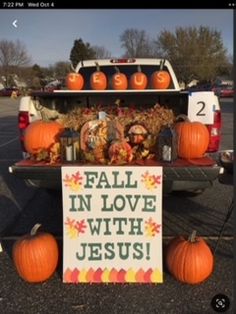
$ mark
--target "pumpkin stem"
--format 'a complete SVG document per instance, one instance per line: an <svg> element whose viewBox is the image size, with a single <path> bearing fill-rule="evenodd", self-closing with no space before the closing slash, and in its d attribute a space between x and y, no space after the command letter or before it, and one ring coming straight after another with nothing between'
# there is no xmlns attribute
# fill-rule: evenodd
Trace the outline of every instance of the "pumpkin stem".
<svg viewBox="0 0 236 314"><path fill-rule="evenodd" d="M140 74L142 72L141 67L139 64L137 67L137 70Z"/></svg>
<svg viewBox="0 0 236 314"><path fill-rule="evenodd" d="M116 73L120 73L120 71L118 67L116 65L115 67Z"/></svg>
<svg viewBox="0 0 236 314"><path fill-rule="evenodd" d="M195 230L194 229L188 239L188 241L192 243L196 242L196 235L197 231Z"/></svg>
<svg viewBox="0 0 236 314"><path fill-rule="evenodd" d="M164 67L165 61L167 60L164 59L160 61L160 71L162 71Z"/></svg>
<svg viewBox="0 0 236 314"><path fill-rule="evenodd" d="M32 236L36 235L36 234L38 230L42 225L38 223L34 225L30 232L31 237Z"/></svg>
<svg viewBox="0 0 236 314"><path fill-rule="evenodd" d="M185 121L190 122L190 121L187 115L183 114L181 114L176 117L176 122L183 121Z"/></svg>
<svg viewBox="0 0 236 314"><path fill-rule="evenodd" d="M95 61L96 69L99 73L100 70L100 67L97 61L96 63Z"/></svg>

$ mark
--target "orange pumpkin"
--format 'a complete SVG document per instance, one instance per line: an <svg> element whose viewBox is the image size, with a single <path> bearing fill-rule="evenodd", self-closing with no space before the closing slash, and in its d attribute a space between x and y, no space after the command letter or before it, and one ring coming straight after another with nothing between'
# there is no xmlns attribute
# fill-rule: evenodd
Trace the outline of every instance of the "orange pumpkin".
<svg viewBox="0 0 236 314"><path fill-rule="evenodd" d="M128 87L128 81L126 75L124 73L120 73L119 69L116 66L116 69L117 73L116 73L112 76L112 80L111 84L113 89L116 90L126 90Z"/></svg>
<svg viewBox="0 0 236 314"><path fill-rule="evenodd" d="M146 74L141 71L141 67L139 65L138 67L138 71L132 74L129 81L130 87L132 89L138 90L142 90L146 88L147 86L148 80Z"/></svg>
<svg viewBox="0 0 236 314"><path fill-rule="evenodd" d="M171 78L168 72L163 70L161 71L156 71L152 74L151 79L151 87L154 89L166 89L170 86L171 80Z"/></svg>
<svg viewBox="0 0 236 314"><path fill-rule="evenodd" d="M200 122L196 122L184 121L182 122L177 122L175 126L176 131L178 136L178 147L177 149L179 157L187 159L196 158L202 158L207 149L209 144L209 132L206 126Z"/></svg>
<svg viewBox="0 0 236 314"><path fill-rule="evenodd" d="M120 164L125 164L132 161L133 157L132 147L124 140L117 140L119 141L114 141L110 146L108 152L110 159L110 163L113 164L122 165Z"/></svg>
<svg viewBox="0 0 236 314"><path fill-rule="evenodd" d="M23 279L28 282L41 282L47 280L53 274L56 269L58 263L58 259L59 253L58 246L54 236L48 233L44 232L36 233L41 225L37 223L32 229L30 233L26 235L19 238L14 244L12 252L13 260L14 264L19 275Z"/></svg>
<svg viewBox="0 0 236 314"><path fill-rule="evenodd" d="M66 86L71 90L81 90L83 88L84 84L84 80L83 76L79 73L69 73L66 78Z"/></svg>
<svg viewBox="0 0 236 314"><path fill-rule="evenodd" d="M59 137L60 133L64 130L64 127L59 123L55 121L48 121L38 120L33 122L26 128L24 136L24 142L25 148L28 153L35 154L43 150L48 150L51 146L57 142L59 142Z"/></svg>
<svg viewBox="0 0 236 314"><path fill-rule="evenodd" d="M196 284L200 283L206 279L212 274L213 270L214 259L212 252L210 248L203 238L199 237L196 237L196 231L194 231L188 239L183 236L179 236L170 241L167 247L166 252L166 264L168 269L173 276L178 280L185 283L192 284Z"/></svg>
<svg viewBox="0 0 236 314"><path fill-rule="evenodd" d="M90 79L90 84L92 89L97 90L105 90L107 87L107 78L105 74L101 71L100 72L100 68L98 64L99 63L96 63L97 71L91 74Z"/></svg>

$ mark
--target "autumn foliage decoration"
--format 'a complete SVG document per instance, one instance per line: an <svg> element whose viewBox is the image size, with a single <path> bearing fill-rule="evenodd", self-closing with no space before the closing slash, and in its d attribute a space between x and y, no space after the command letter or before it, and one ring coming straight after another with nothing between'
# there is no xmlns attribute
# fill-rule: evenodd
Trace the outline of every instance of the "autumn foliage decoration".
<svg viewBox="0 0 236 314"><path fill-rule="evenodd" d="M79 90L83 89L84 84L84 80L83 76L79 73L76 73L72 72L68 74L66 78L66 86L67 86L69 90Z"/></svg>
<svg viewBox="0 0 236 314"><path fill-rule="evenodd" d="M130 78L129 82L130 86L131 89L138 90L142 90L146 89L148 81L146 74L142 72L141 67L139 64L137 71L138 72L133 73Z"/></svg>
<svg viewBox="0 0 236 314"><path fill-rule="evenodd" d="M178 236L171 240L167 247L166 254L166 261L167 267L171 274L178 280L184 283L193 284L198 284L202 282L208 278L212 274L213 270L214 260L212 252L210 248L203 238L196 236L196 231L193 231L191 235L187 238L183 236Z"/></svg>
<svg viewBox="0 0 236 314"><path fill-rule="evenodd" d="M91 74L90 79L90 84L92 89L95 90L105 90L107 87L107 78L105 74L101 71L98 63L96 61L96 70L95 72Z"/></svg>
<svg viewBox="0 0 236 314"><path fill-rule="evenodd" d="M180 115L186 120L181 122L176 122L175 129L178 135L178 156L182 158L188 159L195 158L202 158L207 149L209 144L209 132L207 128L203 123L199 122L190 122L185 115Z"/></svg>
<svg viewBox="0 0 236 314"><path fill-rule="evenodd" d="M39 227L42 225L36 224L32 229L30 233L19 238L14 244L12 252L13 260L14 264L19 275L22 278L26 281L31 283L42 282L48 279L52 276L56 269L58 263L58 259L59 253L58 246L56 240L52 234L44 232L38 232Z"/></svg>
<svg viewBox="0 0 236 314"><path fill-rule="evenodd" d="M108 152L110 160L110 164L119 164L119 165L128 163L132 161L133 157L132 147L124 140L115 140L110 146Z"/></svg>
<svg viewBox="0 0 236 314"><path fill-rule="evenodd" d="M64 128L59 122L55 121L48 121L38 120L33 122L26 128L24 136L24 143L26 151L31 154L36 154L43 151L44 150L50 150L50 149L54 144L59 142L59 137Z"/></svg>

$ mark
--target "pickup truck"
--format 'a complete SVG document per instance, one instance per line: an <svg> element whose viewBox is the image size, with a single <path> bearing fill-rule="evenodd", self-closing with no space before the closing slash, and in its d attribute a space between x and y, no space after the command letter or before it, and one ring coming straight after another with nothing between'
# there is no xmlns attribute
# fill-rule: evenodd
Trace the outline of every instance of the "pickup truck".
<svg viewBox="0 0 236 314"><path fill-rule="evenodd" d="M211 154L218 151L220 143L221 121L221 112L218 98L212 91L196 92L190 92L181 90L173 68L168 60L158 59L134 58L130 59L112 59L88 60L79 62L75 69L75 73L80 73L85 81L82 88L78 90L61 89L49 92L43 91L36 91L27 96L21 97L19 108L19 122L20 140L22 145L23 159L9 167L9 172L24 180L31 186L57 189L61 188L61 168L64 163L60 159L56 162L45 162L41 159L34 158L26 151L24 139L26 130L36 120L49 120L66 121L65 125L73 128L82 133L81 125L83 120L79 115L83 112L92 113L91 119L94 119L94 114L101 117L118 116L124 112L132 112L130 123L135 119L135 112L137 112L143 124L148 129L151 123L155 122L155 116L150 116L150 110L157 114L153 108L157 108L160 113L170 113L175 117L182 115L188 116L190 122L197 121L206 125L209 133L209 144L203 158L188 160L178 159L172 162L156 163L163 167L163 184L164 192L181 191L201 191L210 186L220 173L220 168L211 156ZM117 71L124 74L129 82L133 74L140 71L147 76L147 86L142 89L134 89L129 86L121 90L112 88L112 77ZM150 79L153 73L160 71L168 72L171 82L167 88L153 88ZM90 83L91 75L98 70L99 64L99 71L104 73L107 79L107 86L103 89L93 89ZM99 161L92 158L94 150L90 149L90 155L77 163L81 166ZM154 161L158 158L154 155ZM148 159L143 162L147 164ZM70 121L74 120L74 124ZM67 161L67 165L71 163Z"/></svg>

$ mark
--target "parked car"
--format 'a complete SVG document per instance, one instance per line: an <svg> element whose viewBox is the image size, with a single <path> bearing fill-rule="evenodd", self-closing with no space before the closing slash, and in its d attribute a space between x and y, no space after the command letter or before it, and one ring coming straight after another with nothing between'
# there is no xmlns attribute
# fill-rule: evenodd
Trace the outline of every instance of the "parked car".
<svg viewBox="0 0 236 314"><path fill-rule="evenodd" d="M52 91L61 89L62 84L59 80L55 80L49 83L44 87L44 91L49 92L54 92Z"/></svg>
<svg viewBox="0 0 236 314"><path fill-rule="evenodd" d="M230 85L223 87L220 89L220 97L233 97L234 95L234 90L233 86L228 86Z"/></svg>
<svg viewBox="0 0 236 314"><path fill-rule="evenodd" d="M234 87L231 85L220 85L215 87L214 86L213 90L217 96L222 97L233 97L234 95Z"/></svg>
<svg viewBox="0 0 236 314"><path fill-rule="evenodd" d="M16 92L17 97L18 96L20 95L20 91L19 89L15 87L10 87L12 88L5 88L1 90L0 91L0 96L11 96L12 94L12 92Z"/></svg>

